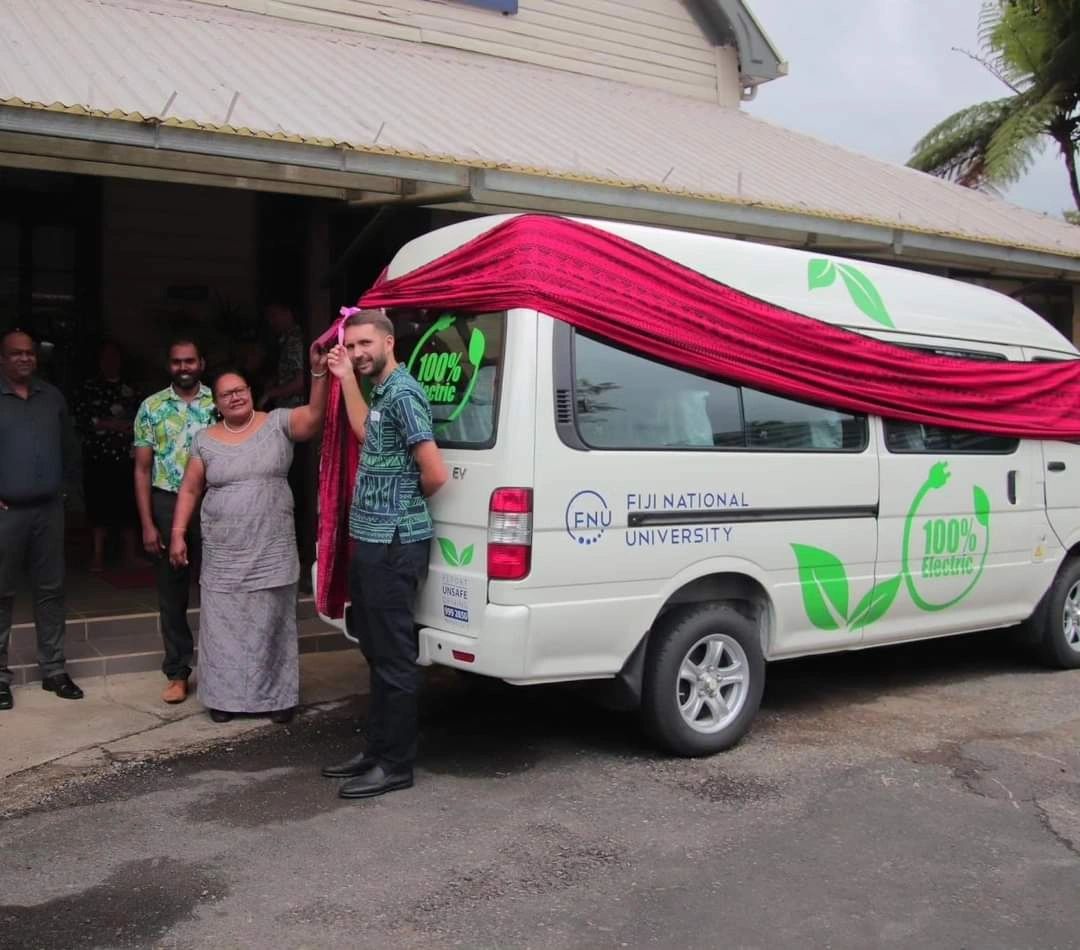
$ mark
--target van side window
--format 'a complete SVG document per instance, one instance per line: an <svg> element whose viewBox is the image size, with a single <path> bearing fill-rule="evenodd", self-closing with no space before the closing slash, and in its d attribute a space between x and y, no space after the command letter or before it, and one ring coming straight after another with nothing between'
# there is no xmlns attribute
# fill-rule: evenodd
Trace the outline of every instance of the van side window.
<svg viewBox="0 0 1080 950"><path fill-rule="evenodd" d="M582 333L574 333L575 387L574 391L575 423L582 441L589 447L601 449L744 449L774 451L861 451L867 443L866 417L815 406L720 381L666 365L603 343Z"/></svg>
<svg viewBox="0 0 1080 950"><path fill-rule="evenodd" d="M884 424L886 447L893 454L942 453L971 454L1010 454L1018 449L1019 439L903 421L885 419ZM931 352L937 355L981 361L1002 361L1007 359L1005 354L940 347L911 346L907 348Z"/></svg>
<svg viewBox="0 0 1080 950"><path fill-rule="evenodd" d="M778 450L795 449L825 451L848 451L861 449L864 445L865 419L843 411L824 408L755 390L742 387L743 404L746 421L747 444L752 448Z"/></svg>
<svg viewBox="0 0 1080 950"><path fill-rule="evenodd" d="M1018 450L1019 440L1014 438L904 421L884 420L885 438L888 451L895 454L925 453L988 454L1009 454Z"/></svg>

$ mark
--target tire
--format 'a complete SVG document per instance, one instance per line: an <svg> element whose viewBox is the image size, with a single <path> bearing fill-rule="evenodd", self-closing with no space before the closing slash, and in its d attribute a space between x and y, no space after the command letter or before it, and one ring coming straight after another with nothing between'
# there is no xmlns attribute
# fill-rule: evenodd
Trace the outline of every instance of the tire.
<svg viewBox="0 0 1080 950"><path fill-rule="evenodd" d="M1080 559L1072 558L1063 564L1050 588L1044 596L1032 617L1022 626L1035 644L1039 658L1045 665L1058 669L1080 669Z"/></svg>
<svg viewBox="0 0 1080 950"><path fill-rule="evenodd" d="M645 663L641 711L644 728L661 748L678 756L691 757L708 755L730 748L745 735L759 707L765 681L765 665L757 626L729 605L721 603L705 603L674 610L660 621L652 633Z"/></svg>

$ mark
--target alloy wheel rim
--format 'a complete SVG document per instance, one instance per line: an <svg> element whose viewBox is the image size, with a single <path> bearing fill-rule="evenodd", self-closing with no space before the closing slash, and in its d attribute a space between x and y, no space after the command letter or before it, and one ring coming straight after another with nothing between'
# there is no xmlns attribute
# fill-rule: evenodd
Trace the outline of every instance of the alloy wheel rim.
<svg viewBox="0 0 1080 950"><path fill-rule="evenodd" d="M1070 589L1066 597L1063 609L1062 622L1063 635L1067 646L1075 652L1080 653L1080 582L1076 582Z"/></svg>
<svg viewBox="0 0 1080 950"><path fill-rule="evenodd" d="M685 654L678 670L675 687L676 703L683 721L695 731L704 734L713 734L723 729L736 719L746 702L749 688L749 666L745 651L736 639L721 633L711 633L700 638Z"/></svg>

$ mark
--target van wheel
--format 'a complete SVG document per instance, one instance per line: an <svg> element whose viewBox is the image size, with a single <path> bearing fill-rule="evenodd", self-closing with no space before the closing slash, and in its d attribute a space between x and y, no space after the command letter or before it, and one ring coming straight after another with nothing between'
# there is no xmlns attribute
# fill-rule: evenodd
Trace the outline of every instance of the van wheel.
<svg viewBox="0 0 1080 950"><path fill-rule="evenodd" d="M1030 632L1035 640L1040 658L1046 665L1060 669L1080 669L1080 559L1071 559L1064 564L1032 617L1023 626Z"/></svg>
<svg viewBox="0 0 1080 950"><path fill-rule="evenodd" d="M732 747L746 732L759 707L764 684L765 666L757 628L730 605L713 603L677 609L662 620L652 634L645 666L641 710L645 728L662 748L679 756L702 756Z"/></svg>

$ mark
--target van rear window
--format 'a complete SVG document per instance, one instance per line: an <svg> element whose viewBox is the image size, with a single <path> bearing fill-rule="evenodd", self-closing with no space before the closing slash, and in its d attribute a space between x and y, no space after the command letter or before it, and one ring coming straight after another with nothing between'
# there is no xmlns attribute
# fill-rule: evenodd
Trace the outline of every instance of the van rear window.
<svg viewBox="0 0 1080 950"><path fill-rule="evenodd" d="M488 448L495 444L499 387L504 342L505 312L476 314L439 310L394 310L389 313L395 325L395 355L425 389L431 406L436 441L443 448Z"/></svg>

